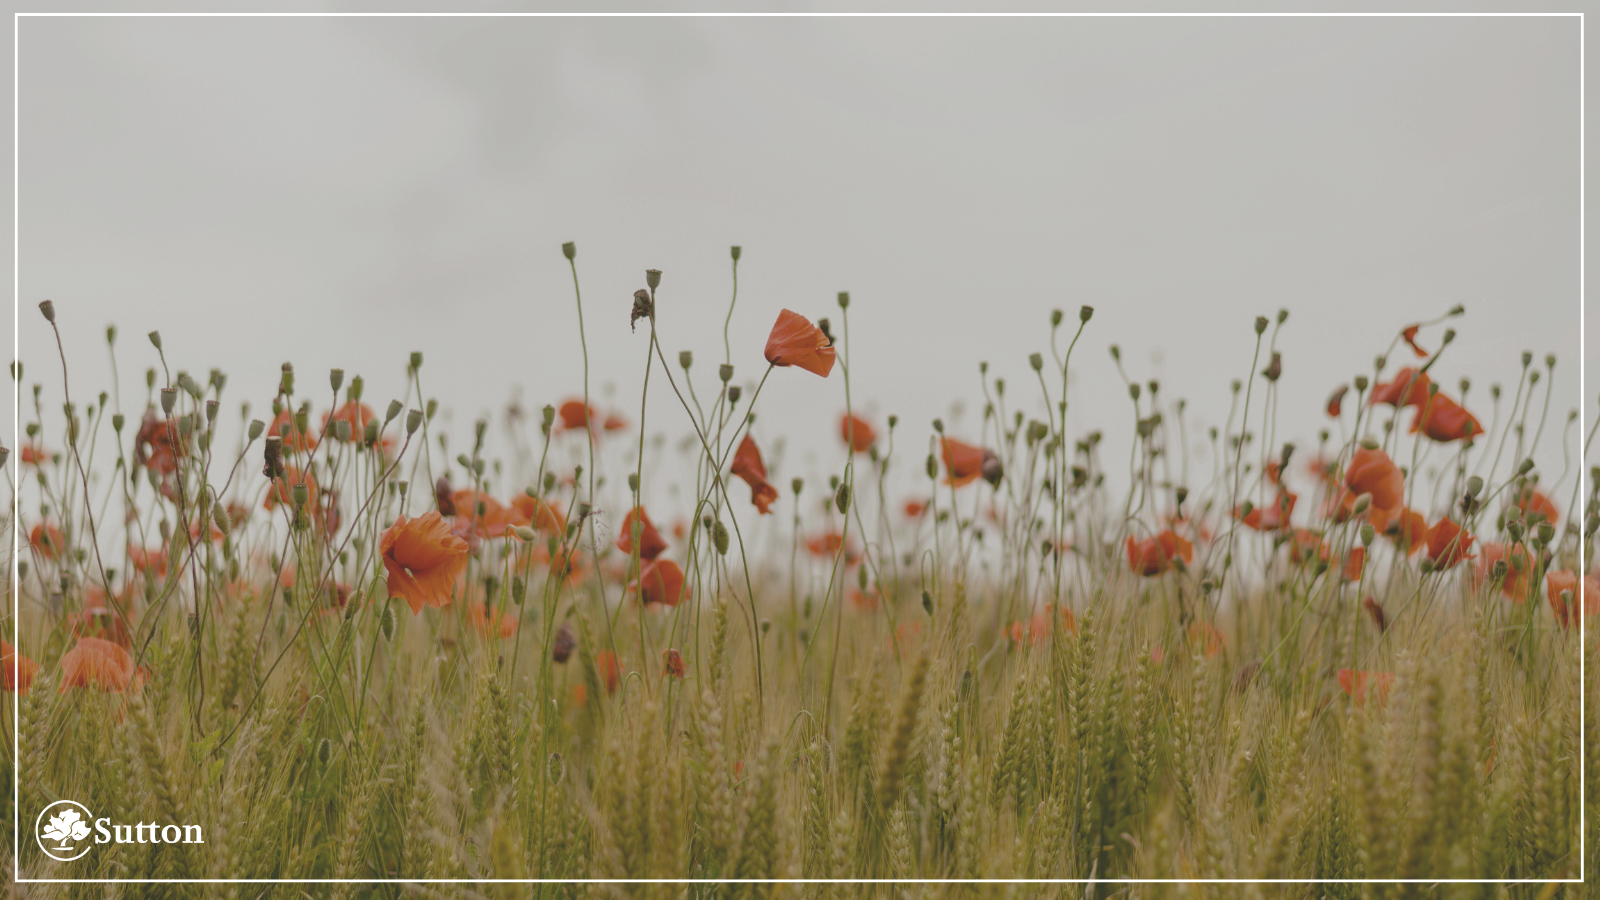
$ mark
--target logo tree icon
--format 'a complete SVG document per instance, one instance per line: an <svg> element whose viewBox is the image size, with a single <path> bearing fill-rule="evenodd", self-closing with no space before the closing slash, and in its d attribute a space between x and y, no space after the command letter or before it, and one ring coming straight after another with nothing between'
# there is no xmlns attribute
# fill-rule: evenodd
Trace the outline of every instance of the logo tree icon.
<svg viewBox="0 0 1600 900"><path fill-rule="evenodd" d="M41 833L44 838L60 842L58 850L69 852L73 849L67 845L69 841L81 841L89 835L90 828L76 809L68 808L58 816L53 816Z"/></svg>

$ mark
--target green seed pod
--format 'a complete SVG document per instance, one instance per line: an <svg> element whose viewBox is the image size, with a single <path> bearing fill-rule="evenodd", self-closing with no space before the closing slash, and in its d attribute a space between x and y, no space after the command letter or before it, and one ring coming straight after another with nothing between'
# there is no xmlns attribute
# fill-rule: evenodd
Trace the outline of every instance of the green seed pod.
<svg viewBox="0 0 1600 900"><path fill-rule="evenodd" d="M637 493L639 488L639 477L637 473L628 473L627 480L630 492Z"/></svg>
<svg viewBox="0 0 1600 900"><path fill-rule="evenodd" d="M714 522L712 529L712 538L714 546L719 554L725 556L729 548L729 536L726 527L720 519Z"/></svg>
<svg viewBox="0 0 1600 900"><path fill-rule="evenodd" d="M835 505L838 511L842 514L846 512L851 498L850 486L847 484L841 484L838 489L835 496Z"/></svg>
<svg viewBox="0 0 1600 900"><path fill-rule="evenodd" d="M563 255L567 260L571 261L575 260L576 252L575 242L568 242L562 244L561 248Z"/></svg>
<svg viewBox="0 0 1600 900"><path fill-rule="evenodd" d="M376 445L379 439L380 427L376 419L367 421L364 431L363 441L365 445L370 446Z"/></svg>
<svg viewBox="0 0 1600 900"><path fill-rule="evenodd" d="M292 363L286 362L281 367L280 390L284 395L292 395L294 387L294 372Z"/></svg>
<svg viewBox="0 0 1600 900"><path fill-rule="evenodd" d="M351 383L347 392L347 399L353 401L359 401L364 393L364 381L362 377L358 375L351 379Z"/></svg>
<svg viewBox="0 0 1600 900"><path fill-rule="evenodd" d="M309 499L309 489L306 483L303 481L294 485L291 490L292 499L295 506L298 508L304 507Z"/></svg>
<svg viewBox="0 0 1600 900"><path fill-rule="evenodd" d="M423 415L422 411L415 409L410 409L407 414L406 429L408 436L415 433L422 423L423 419Z"/></svg>
<svg viewBox="0 0 1600 900"><path fill-rule="evenodd" d="M333 391L337 393L343 385L345 374L343 368L334 368L330 370L330 383Z"/></svg>
<svg viewBox="0 0 1600 900"><path fill-rule="evenodd" d="M860 566L857 570L858 574L857 578L858 584L858 589L865 591L867 587L868 580L867 575L867 566Z"/></svg>
<svg viewBox="0 0 1600 900"><path fill-rule="evenodd" d="M149 340L158 352L162 350L162 341L159 331L150 331L148 335Z"/></svg>
<svg viewBox="0 0 1600 900"><path fill-rule="evenodd" d="M1029 366L1036 372L1041 371L1043 366L1042 354L1035 352L1029 355Z"/></svg>
<svg viewBox="0 0 1600 900"><path fill-rule="evenodd" d="M804 479L797 477L792 479L791 486L794 495L798 496L801 492L804 486Z"/></svg>
<svg viewBox="0 0 1600 900"><path fill-rule="evenodd" d="M1483 479L1476 475L1467 478L1466 489L1468 496L1476 498L1481 492L1483 488Z"/></svg>
<svg viewBox="0 0 1600 900"><path fill-rule="evenodd" d="M1519 465L1517 471L1517 476L1526 476L1534 467L1534 461L1530 458L1523 460Z"/></svg>
<svg viewBox="0 0 1600 900"><path fill-rule="evenodd" d="M681 367L686 370L690 369L693 363L693 353L689 350L682 350L679 354L679 362Z"/></svg>
<svg viewBox="0 0 1600 900"><path fill-rule="evenodd" d="M225 507L221 504L217 504L212 506L212 516L217 528L226 536L231 534L232 526L232 520Z"/></svg>
<svg viewBox="0 0 1600 900"><path fill-rule="evenodd" d="M742 248L738 245L734 245L730 247L730 254L733 261L736 262L740 260L742 253Z"/></svg>
<svg viewBox="0 0 1600 900"><path fill-rule="evenodd" d="M1373 525L1369 523L1365 523L1361 526L1360 533L1360 538L1361 542L1364 547L1370 547L1375 537L1375 529Z"/></svg>
<svg viewBox="0 0 1600 900"><path fill-rule="evenodd" d="M936 479L938 470L936 459L933 454L929 454L926 459L926 465L925 467L927 475L930 479Z"/></svg>
<svg viewBox="0 0 1600 900"><path fill-rule="evenodd" d="M729 364L723 364L719 366L719 378L723 384L727 384L733 376L734 372L734 367Z"/></svg>
<svg viewBox="0 0 1600 900"><path fill-rule="evenodd" d="M851 300L848 292L838 292L837 299L838 304L841 309L847 309Z"/></svg>
<svg viewBox="0 0 1600 900"><path fill-rule="evenodd" d="M526 581L520 576L514 576L511 588L511 598L516 605L521 606L525 601L527 590Z"/></svg>
<svg viewBox="0 0 1600 900"><path fill-rule="evenodd" d="M1263 316L1258 316L1255 320L1254 327L1255 333L1259 335L1263 334L1267 328L1269 323L1267 318Z"/></svg>
<svg viewBox="0 0 1600 900"><path fill-rule="evenodd" d="M119 413L115 413L112 417L112 423L114 431L120 434L125 424L125 418L123 414Z"/></svg>
<svg viewBox="0 0 1600 900"><path fill-rule="evenodd" d="M383 636L386 640L393 641L397 625L396 616L392 608L386 607L383 612L380 621L380 629Z"/></svg>
<svg viewBox="0 0 1600 900"><path fill-rule="evenodd" d="M341 419L334 422L334 435L336 439L341 442L349 442L351 432L349 420Z"/></svg>
<svg viewBox="0 0 1600 900"><path fill-rule="evenodd" d="M176 406L177 396L177 392L175 388L163 388L161 391L160 400L163 411L166 415L171 415Z"/></svg>
<svg viewBox="0 0 1600 900"><path fill-rule="evenodd" d="M924 589L921 596L922 598L922 606L926 613L930 618L934 616L934 601L930 592Z"/></svg>
<svg viewBox="0 0 1600 900"><path fill-rule="evenodd" d="M105 332L108 345L114 345L117 333L116 325L108 325Z"/></svg>
<svg viewBox="0 0 1600 900"><path fill-rule="evenodd" d="M1555 532L1553 525L1548 522L1540 522L1537 528L1537 532L1540 542L1547 544L1553 539Z"/></svg>

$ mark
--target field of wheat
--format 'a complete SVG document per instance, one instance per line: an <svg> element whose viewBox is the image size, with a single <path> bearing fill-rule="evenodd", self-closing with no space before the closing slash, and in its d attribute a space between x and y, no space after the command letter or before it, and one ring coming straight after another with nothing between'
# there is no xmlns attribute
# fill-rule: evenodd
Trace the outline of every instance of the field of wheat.
<svg viewBox="0 0 1600 900"><path fill-rule="evenodd" d="M1395 324L1340 385L1316 447L1275 438L1279 334L1288 312L1239 324L1255 349L1206 472L1181 458L1187 436L1184 402L1155 383L1124 379L1136 427L1127 461L1102 454L1100 432L1064 433L1067 374L1094 336L1093 310L1045 311L1050 346L1028 360L1036 379L1009 386L978 367L985 404L978 427L870 419L851 393L848 294L811 318L734 297L728 313L774 321L762 372L667 350L654 270L631 300L582 298L575 246L563 247L588 329L632 327L652 362L630 408L601 409L589 370L517 420L525 439L491 456L484 423L453 436L441 428L421 352L399 357L406 395L364 397L362 378L287 365L275 397L233 397L223 371L192 375L155 334L142 394L77 383L65 352L50 369L11 367L24 431L3 465L11 489L5 628L6 787L21 878L148 880L144 884L15 885L19 896L863 896L974 893L961 884L775 884L762 879L1078 879L1081 883L1008 889L1063 897L1582 897L1583 885L1547 883L1578 876L1583 771L1600 771L1600 720L1580 708L1580 660L1595 646L1579 618L1600 615L1600 588L1591 572L1600 469L1588 471L1578 413L1550 409L1555 357L1524 356L1517 385L1476 389L1451 327L1471 327L1459 307L1431 322ZM837 473L823 481L770 476L751 423L781 432L781 411L761 407L767 379L805 379L838 397ZM83 838L83 856L62 862L35 838L37 816L72 799L106 822L112 839ZM61 330L89 327L43 303L43 322L29 314L20 339L55 355ZM667 425L641 418L645 394L665 392L680 415ZM339 879L341 884L161 884L174 879ZM1297 879L1291 884L1190 885L1139 879ZM1566 468L1541 472L1536 447L1560 441ZM212 444L224 416L241 417L237 445ZM591 883L593 879L704 879L710 884ZM1442 879L1526 879L1523 885L1424 883ZM679 432L681 443L646 445L646 433ZM1590 802L1589 871L1600 864ZM159 838L203 828L203 843ZM490 879L561 879L535 888Z"/></svg>

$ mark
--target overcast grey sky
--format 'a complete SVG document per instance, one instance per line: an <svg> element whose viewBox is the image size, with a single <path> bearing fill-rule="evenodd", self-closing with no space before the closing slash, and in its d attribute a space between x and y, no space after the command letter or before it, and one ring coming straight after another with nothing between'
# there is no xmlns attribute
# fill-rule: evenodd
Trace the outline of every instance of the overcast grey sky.
<svg viewBox="0 0 1600 900"><path fill-rule="evenodd" d="M1576 18L612 19L268 19L26 18L20 32L20 347L29 375L60 401L37 300L55 299L82 398L108 383L101 329L117 323L125 405L137 415L152 329L160 329L175 367L228 370L231 396L264 405L287 358L321 397L329 366L365 375L374 407L399 394L408 351L424 350L426 389L453 410L457 433L520 393L531 409L581 389L577 323L561 242L577 241L595 385L610 381L634 420L647 337L626 327L630 298L650 266L664 270L658 316L668 357L692 348L701 388L711 387L730 290L728 245L744 246L731 349L740 381L760 377L762 343L780 306L840 322L834 293L849 289L853 399L877 414L899 413L909 440L925 441L928 420L965 401L964 434L976 436L980 359L1011 381L1011 405L1042 416L1026 355L1048 349L1048 311L1097 307L1074 360L1072 429L1103 428L1121 460L1133 415L1106 346L1120 343L1128 375L1187 399L1196 425L1218 424L1228 411L1228 381L1248 375L1252 317L1287 307L1278 435L1313 445L1329 389L1368 367L1399 328L1464 303L1457 339L1435 370L1451 392L1462 374L1475 381L1467 404L1489 424L1488 383L1514 385L1523 349L1560 356L1553 428L1579 401L1579 23ZM842 381L780 370L763 393L757 434L816 451L815 472L834 467ZM688 432L664 383L652 381L651 431ZM1541 463L1559 473L1561 452L1548 437ZM1437 347L1442 326L1423 331L1422 344Z"/></svg>

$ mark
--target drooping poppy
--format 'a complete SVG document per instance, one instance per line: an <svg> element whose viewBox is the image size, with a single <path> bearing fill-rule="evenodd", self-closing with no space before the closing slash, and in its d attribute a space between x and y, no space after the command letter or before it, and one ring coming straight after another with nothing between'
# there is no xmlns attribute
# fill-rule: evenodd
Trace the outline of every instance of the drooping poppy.
<svg viewBox="0 0 1600 900"><path fill-rule="evenodd" d="M633 550L633 530L636 518L640 525L639 557L643 560L653 560L668 548L668 544L655 527L643 507L634 507L623 519L615 545L622 552L631 554Z"/></svg>
<svg viewBox="0 0 1600 900"><path fill-rule="evenodd" d="M1172 567L1174 560L1181 559L1186 564L1193 561L1193 547L1191 543L1171 530L1164 530L1151 537L1137 540L1130 535L1126 540L1125 547L1130 569L1135 573L1146 577L1159 576Z"/></svg>
<svg viewBox="0 0 1600 900"><path fill-rule="evenodd" d="M1459 440L1470 440L1483 434L1482 426L1475 417L1458 404L1441 393L1433 397L1419 410L1409 426L1409 433L1421 432L1434 441L1444 443Z"/></svg>
<svg viewBox="0 0 1600 900"><path fill-rule="evenodd" d="M1396 672L1373 672L1362 670L1340 669L1336 675L1342 691L1353 698L1356 706L1363 706L1367 698L1369 687L1375 687L1374 695L1379 704L1386 699L1396 678Z"/></svg>
<svg viewBox="0 0 1600 900"><path fill-rule="evenodd" d="M429 512L415 518L399 517L381 537L380 551L387 574L387 589L390 596L404 598L415 615L425 606L443 607L451 602L456 580L467 566L469 549L466 541L451 533L450 525L436 512Z"/></svg>
<svg viewBox="0 0 1600 900"><path fill-rule="evenodd" d="M875 431L871 425L859 416L848 414L842 414L840 421L840 432L841 438L853 453L865 453L875 441L876 437Z"/></svg>
<svg viewBox="0 0 1600 900"><path fill-rule="evenodd" d="M685 575L679 566L670 559L657 559L645 564L641 569L638 580L629 586L632 590L640 591L643 604L659 603L669 606L677 606L686 597L685 586L686 582Z"/></svg>
<svg viewBox="0 0 1600 900"><path fill-rule="evenodd" d="M595 661L597 672L606 689L607 693L611 694L615 692L620 683L620 668L617 656L612 650L601 650L596 654Z"/></svg>
<svg viewBox="0 0 1600 900"><path fill-rule="evenodd" d="M984 455L985 451L981 448L952 438L942 437L941 442L942 455L947 471L946 483L956 487L961 487L971 482L983 474Z"/></svg>
<svg viewBox="0 0 1600 900"><path fill-rule="evenodd" d="M40 665L33 660L18 653L10 643L0 639L0 669L4 669L0 676L0 689L22 695L27 693Z"/></svg>
<svg viewBox="0 0 1600 900"><path fill-rule="evenodd" d="M468 622L477 633L486 639L490 637L492 628L486 603L475 601L466 605ZM509 639L517 633L518 617L510 612L503 612L498 625L498 634L501 639Z"/></svg>
<svg viewBox="0 0 1600 900"><path fill-rule="evenodd" d="M133 657L128 649L110 641L93 637L79 638L76 645L63 656L61 662L62 678L59 690L63 693L74 688L91 688L108 692L125 692L131 687L135 692L141 689L148 676L144 670L136 672Z"/></svg>
<svg viewBox="0 0 1600 900"><path fill-rule="evenodd" d="M1471 549L1474 537L1449 518L1442 518L1427 531L1428 556L1437 570L1449 569L1472 556Z"/></svg>
<svg viewBox="0 0 1600 900"><path fill-rule="evenodd" d="M1486 541L1480 544L1481 552L1474 565L1474 577L1479 582L1493 577L1493 566L1498 561L1505 561L1506 569L1500 583L1501 592L1517 604L1522 604L1528 599L1532 585L1534 560L1522 544L1508 544Z"/></svg>
<svg viewBox="0 0 1600 900"><path fill-rule="evenodd" d="M1531 486L1526 487L1517 495L1515 504L1530 524L1535 524L1539 521L1546 521L1554 525L1559 519L1559 512L1554 503L1545 495ZM1535 515L1543 518L1536 520Z"/></svg>
<svg viewBox="0 0 1600 900"><path fill-rule="evenodd" d="M1425 358L1431 354L1416 343L1416 336L1420 328L1420 324L1414 324L1409 326L1402 331L1402 339L1410 346L1418 358Z"/></svg>
<svg viewBox="0 0 1600 900"><path fill-rule="evenodd" d="M263 507L270 511L281 503L293 508L293 488L303 483L307 488L307 508L313 510L317 509L318 491L314 475L308 471L304 472L295 466L286 466L282 475L274 480L265 497Z"/></svg>
<svg viewBox="0 0 1600 900"><path fill-rule="evenodd" d="M1397 371L1394 378L1388 383L1375 385L1368 405L1386 404L1397 407L1411 406L1419 408L1428 401L1428 389L1432 382L1427 375L1407 366Z"/></svg>
<svg viewBox="0 0 1600 900"><path fill-rule="evenodd" d="M752 502L758 509L759 514L771 514L771 504L779 499L779 491L767 481L767 471L759 449L751 436L746 432L736 452L729 470L730 474L743 479L751 487Z"/></svg>
<svg viewBox="0 0 1600 900"><path fill-rule="evenodd" d="M135 456L139 463L162 475L168 475L177 471L179 457L187 457L189 450L188 442L179 435L176 420L158 417L153 408L148 408L142 418L140 427L135 437Z"/></svg>
<svg viewBox="0 0 1600 900"><path fill-rule="evenodd" d="M29 543L35 553L47 559L55 560L65 548L64 538L58 527L52 523L40 522L33 527L29 534Z"/></svg>
<svg viewBox="0 0 1600 900"><path fill-rule="evenodd" d="M835 361L835 351L827 335L803 316L786 309L782 309L769 335L764 354L768 362L779 367L796 366L826 378L830 373Z"/></svg>
<svg viewBox="0 0 1600 900"><path fill-rule="evenodd" d="M539 531L551 534L560 534L566 529L566 520L558 505L550 501L531 496L525 492L514 495L510 504L514 518L513 525L530 526Z"/></svg>
<svg viewBox="0 0 1600 900"><path fill-rule="evenodd" d="M283 449L301 452L313 450L317 444L316 438L298 428L294 412L286 408L278 413L268 427L266 434L281 436ZM152 417L152 413L147 413L147 422Z"/></svg>
<svg viewBox="0 0 1600 900"><path fill-rule="evenodd" d="M663 649L663 677L670 676L682 681L686 674L686 663L680 651L674 648Z"/></svg>

